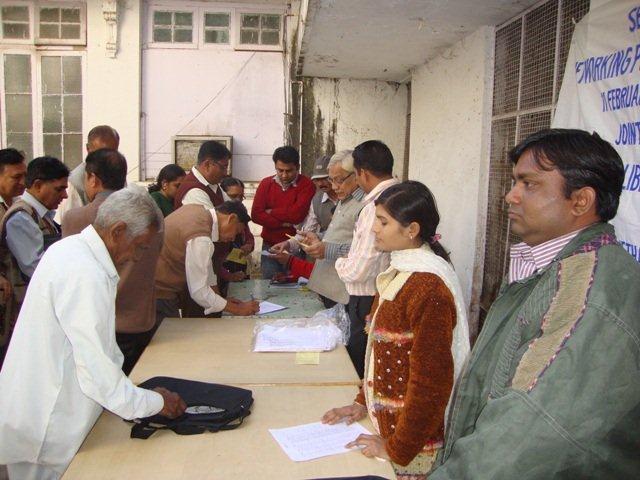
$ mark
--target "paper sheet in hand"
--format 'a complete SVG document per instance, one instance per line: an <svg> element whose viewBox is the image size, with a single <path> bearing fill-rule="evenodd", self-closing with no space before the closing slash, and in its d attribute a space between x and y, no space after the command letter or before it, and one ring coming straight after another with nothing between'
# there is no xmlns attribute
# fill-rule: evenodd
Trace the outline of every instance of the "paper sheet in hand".
<svg viewBox="0 0 640 480"><path fill-rule="evenodd" d="M357 423L349 425L342 423L334 425L327 425L317 422L294 427L268 430L288 456L294 461L305 461L326 456L344 453L351 451L343 446L354 440L361 434L371 434L368 430Z"/></svg>
<svg viewBox="0 0 640 480"><path fill-rule="evenodd" d="M287 307L275 304L270 302L265 301L261 301L259 305L260 308L258 314L259 315L271 313L282 310L286 309Z"/></svg>

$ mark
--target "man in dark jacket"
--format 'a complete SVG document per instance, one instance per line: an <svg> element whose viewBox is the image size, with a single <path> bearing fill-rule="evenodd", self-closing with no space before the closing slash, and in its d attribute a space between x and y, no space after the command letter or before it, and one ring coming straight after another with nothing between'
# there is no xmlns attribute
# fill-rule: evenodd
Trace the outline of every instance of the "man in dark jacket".
<svg viewBox="0 0 640 480"><path fill-rule="evenodd" d="M636 478L640 469L640 382L638 378L640 359L640 266L617 242L613 226L608 223L616 214L625 174L620 157L610 144L596 135L581 130L541 130L521 143L510 154L513 170L514 186L506 196L512 231L524 241L512 247L508 276L490 310L451 403L445 442L429 480L464 479Z"/></svg>

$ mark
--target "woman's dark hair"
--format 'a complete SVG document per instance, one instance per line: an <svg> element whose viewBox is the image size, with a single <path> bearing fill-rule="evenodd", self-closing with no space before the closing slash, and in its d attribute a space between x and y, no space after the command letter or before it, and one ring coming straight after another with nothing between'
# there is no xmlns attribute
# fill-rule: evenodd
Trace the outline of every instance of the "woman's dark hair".
<svg viewBox="0 0 640 480"><path fill-rule="evenodd" d="M389 187L375 200L375 205L383 206L389 215L405 227L416 221L420 228L419 236L422 241L429 244L433 252L450 263L450 258L447 252L436 237L436 231L440 221L440 217L434 197L430 190L421 182L409 180Z"/></svg>
<svg viewBox="0 0 640 480"><path fill-rule="evenodd" d="M220 181L220 185L223 191L228 192L228 188L230 187L237 186L243 189L245 188L244 183L240 180L234 177L228 176L230 177L225 177Z"/></svg>
<svg viewBox="0 0 640 480"><path fill-rule="evenodd" d="M539 131L528 137L509 152L509 159L515 165L526 151L530 151L539 168L547 171L557 169L564 179L565 198L570 198L572 191L585 187L592 187L596 194L596 213L604 223L616 216L625 176L624 167L620 156L610 143L604 140L596 133L591 134L583 130L567 129L548 129Z"/></svg>
<svg viewBox="0 0 640 480"><path fill-rule="evenodd" d="M179 166L175 164L168 164L161 169L157 177L156 182L148 186L148 190L150 193L160 191L163 181L171 182L186 175L185 171Z"/></svg>

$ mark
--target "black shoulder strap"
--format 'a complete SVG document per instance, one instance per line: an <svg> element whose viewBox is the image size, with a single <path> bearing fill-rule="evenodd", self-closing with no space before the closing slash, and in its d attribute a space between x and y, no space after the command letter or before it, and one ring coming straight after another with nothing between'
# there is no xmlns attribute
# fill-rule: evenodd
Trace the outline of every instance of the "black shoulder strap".
<svg viewBox="0 0 640 480"><path fill-rule="evenodd" d="M185 425L178 422L174 424L165 425L152 424L147 420L141 420L136 422L133 426L131 430L130 438L147 439L158 430L171 430L180 435L189 435L200 434L206 431L214 432L232 430L238 428L243 422L245 417L252 413L248 410L246 414L234 419L230 419L227 423L218 425L190 424Z"/></svg>

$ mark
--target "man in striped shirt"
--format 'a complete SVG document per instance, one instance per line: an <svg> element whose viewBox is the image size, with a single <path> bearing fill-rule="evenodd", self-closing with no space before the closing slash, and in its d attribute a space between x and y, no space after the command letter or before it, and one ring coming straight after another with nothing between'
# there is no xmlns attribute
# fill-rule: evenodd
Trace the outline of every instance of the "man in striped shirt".
<svg viewBox="0 0 640 480"><path fill-rule="evenodd" d="M375 238L372 229L375 219L375 207L374 202L383 191L398 182L392 174L394 160L391 151L382 141L371 140L358 145L353 152L356 182L366 194L362 201L363 207L356 223L352 243L347 257L337 259L335 266L340 279L344 282L349 296L349 302L347 308L350 321L350 336L347 346L348 353L360 378L364 377L364 361L367 339L364 329L366 317L370 311L376 291L375 281L378 274L384 271L389 266L389 254L377 251L374 246Z"/></svg>
<svg viewBox="0 0 640 480"><path fill-rule="evenodd" d="M491 307L464 371L460 376L450 408L445 442L429 480L478 479L637 478L640 467L638 452L640 416L640 383L637 376L640 359L640 266L616 240L614 225L607 223L616 215L625 176L622 160L612 145L593 134L579 130L543 130L525 139L510 152L514 183L506 198L512 231L524 241L512 248L508 278Z"/></svg>

